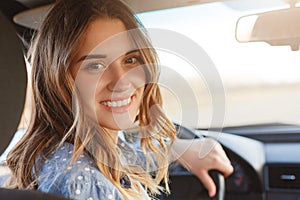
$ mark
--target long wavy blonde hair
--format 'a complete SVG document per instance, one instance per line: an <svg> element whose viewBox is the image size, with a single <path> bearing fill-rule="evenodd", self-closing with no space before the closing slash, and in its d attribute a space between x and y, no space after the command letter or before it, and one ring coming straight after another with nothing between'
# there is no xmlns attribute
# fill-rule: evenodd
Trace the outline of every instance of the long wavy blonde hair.
<svg viewBox="0 0 300 200"><path fill-rule="evenodd" d="M32 83L33 99L32 114L29 126L25 135L13 150L9 153L7 163L12 172L13 181L16 187L22 189L29 188L33 189L37 187L37 178L34 172L38 171L37 157L42 154L46 156L56 149L63 142L71 142L74 146L74 153L72 158L74 162L82 153L88 153L95 162L100 171L116 186L125 199L139 198L139 187L136 182L140 183L145 186L150 194L157 194L163 188L159 186L161 181L165 181L165 190L168 191L168 155L170 146L165 143L166 138L171 139L171 144L175 137L175 129L170 120L166 117L161 109L162 99L158 85L159 69L156 53L147 38L142 25L130 9L119 0L61 0L56 3L47 16L35 38L29 51L29 57L32 68ZM119 154L120 150L111 139L106 131L100 130L86 121L79 104L74 112L72 101L73 94L76 90L74 80L69 70L70 64L80 46L84 33L91 22L100 18L118 19L123 22L127 30L138 29L138 34L133 35L137 46L150 47L140 49L147 79L144 90L144 94L137 120L142 135L141 144L142 149L146 156L146 163L150 163L154 157L157 168L156 173L149 173L149 169L138 166L123 166L120 161ZM132 181L132 189L123 188L120 183L120 179L126 174Z"/></svg>

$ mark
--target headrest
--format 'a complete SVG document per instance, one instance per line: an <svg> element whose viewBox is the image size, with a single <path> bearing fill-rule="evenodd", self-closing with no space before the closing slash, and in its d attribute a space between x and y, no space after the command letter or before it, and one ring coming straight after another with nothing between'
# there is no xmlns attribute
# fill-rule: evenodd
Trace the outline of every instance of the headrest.
<svg viewBox="0 0 300 200"><path fill-rule="evenodd" d="M6 19L4 15L0 12L0 22L1 26L0 31L0 155L1 155L9 143L17 129L21 116L25 100L27 76L26 75L26 67L24 58L23 54L23 50L21 42L17 35L15 30L11 23Z"/></svg>

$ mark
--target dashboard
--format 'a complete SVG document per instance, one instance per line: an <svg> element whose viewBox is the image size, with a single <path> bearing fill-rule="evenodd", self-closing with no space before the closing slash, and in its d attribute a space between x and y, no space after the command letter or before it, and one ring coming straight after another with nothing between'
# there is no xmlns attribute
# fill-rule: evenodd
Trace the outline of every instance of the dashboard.
<svg viewBox="0 0 300 200"><path fill-rule="evenodd" d="M280 200L284 199L295 200L300 200L300 140L299 136L300 130L299 126L274 124L272 125L263 125L223 129L224 133L219 134L211 132L199 131L199 133L216 139L221 143L232 163L235 170L233 174L225 180L226 190L225 199L232 200L244 199L245 200Z"/></svg>
<svg viewBox="0 0 300 200"><path fill-rule="evenodd" d="M221 133L212 131L202 130L189 130L183 127L178 136L184 139L191 139L197 137L210 137L219 141L222 145L234 168L233 174L226 178L224 182L224 198L211 198L214 199L239 200L280 200L284 199L293 200L300 200L300 142L299 137L300 129L299 127L271 125L259 125L259 126L228 128L223 129ZM170 167L170 178L171 182L170 187L172 192L170 197L159 198L161 199L212 199L207 196L207 192L198 179L179 165ZM218 179L214 177L215 182Z"/></svg>

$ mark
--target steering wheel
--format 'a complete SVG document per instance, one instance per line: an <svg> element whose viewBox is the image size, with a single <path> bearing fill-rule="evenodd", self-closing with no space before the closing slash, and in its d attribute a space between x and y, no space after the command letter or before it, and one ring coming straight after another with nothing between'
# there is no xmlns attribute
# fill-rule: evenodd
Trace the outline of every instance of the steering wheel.
<svg viewBox="0 0 300 200"><path fill-rule="evenodd" d="M217 188L217 192L215 196L211 198L208 195L208 193L204 186L198 178L194 175L186 170L183 166L178 163L174 163L169 167L170 181L170 185L171 195L161 195L158 199L169 200L183 200L181 199L190 200L224 200L225 196L225 182L224 178L222 174L216 171L211 171L209 172L215 183ZM184 139L193 139L200 138L194 132L193 130L183 126L176 124L175 125L177 132L177 137Z"/></svg>

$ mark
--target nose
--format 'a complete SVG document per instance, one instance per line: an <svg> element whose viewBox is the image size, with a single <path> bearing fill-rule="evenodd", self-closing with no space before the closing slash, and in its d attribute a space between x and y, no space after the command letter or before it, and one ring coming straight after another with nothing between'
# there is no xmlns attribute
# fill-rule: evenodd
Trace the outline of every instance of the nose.
<svg viewBox="0 0 300 200"><path fill-rule="evenodd" d="M123 67L121 62L117 60L112 63L111 64L106 71L108 80L108 84L107 86L108 90L112 91L113 92L122 92L128 90L131 86L130 80L128 78L127 72Z"/></svg>

